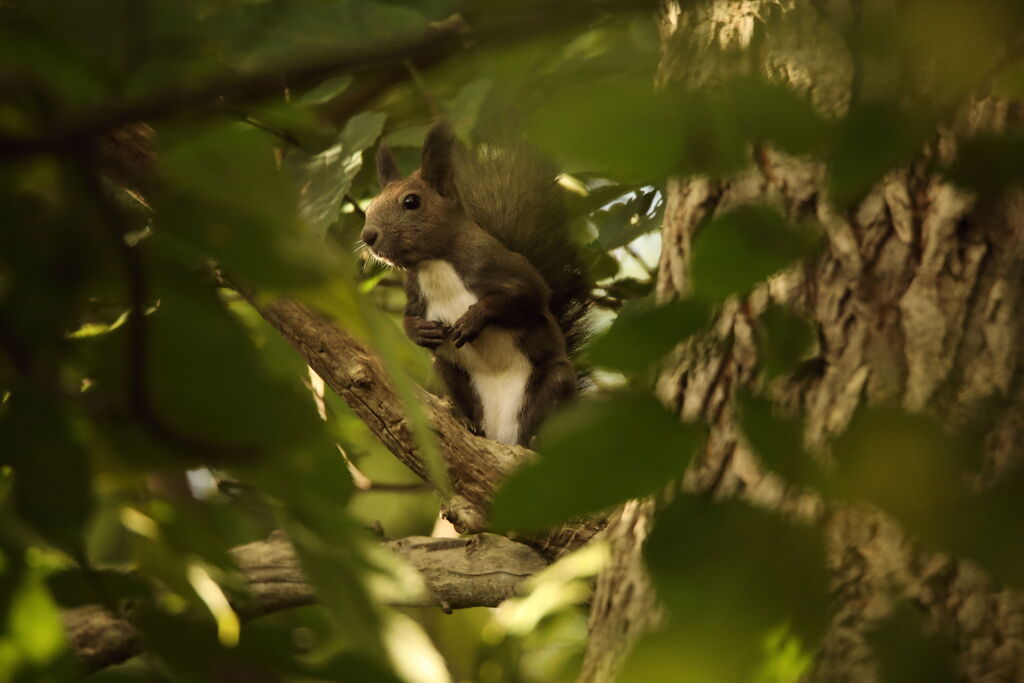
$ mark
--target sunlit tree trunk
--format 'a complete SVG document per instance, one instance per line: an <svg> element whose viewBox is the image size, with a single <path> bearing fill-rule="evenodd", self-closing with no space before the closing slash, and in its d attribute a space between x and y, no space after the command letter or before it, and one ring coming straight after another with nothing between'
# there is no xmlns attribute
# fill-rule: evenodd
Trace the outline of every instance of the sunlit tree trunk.
<svg viewBox="0 0 1024 683"><path fill-rule="evenodd" d="M821 331L814 372L774 381L772 398L807 415L807 443L820 447L828 436L842 432L861 404L895 403L912 412L925 412L954 423L967 417L988 397L1007 397L1013 402L989 433L978 486L995 481L1017 458L1024 439L1024 397L1020 371L1024 310L1021 305L1024 197L1017 191L995 204L983 205L928 170L926 159L951 159L960 138L979 131L1001 132L1021 120L1021 107L986 95L965 108L909 164L892 170L848 213L829 203L824 163L759 148L749 169L727 179L677 178L669 180L657 294L663 302L688 294L690 246L705 217L747 203L769 203L795 221L811 221L827 236L828 246L818 258L761 286L745 301L728 301L707 337L684 344L666 363L656 385L660 399L684 418L703 417L713 428L705 449L687 477L687 486L723 497L739 496L753 504L817 524L825 539L833 596L829 629L808 676L814 681L875 681L878 672L864 633L902 602L909 602L955 636L957 661L968 681L1024 680L1024 595L998 586L979 567L914 543L891 518L870 507L829 505L813 494L798 494L763 470L737 430L732 399L736 390L759 380L754 322L769 301L784 304L813 320ZM695 7L669 2L661 17L662 58L660 79L702 84L751 67L809 94L823 114L843 115L856 85L855 66L840 37L817 25L814 11L803 11L775 32L764 31L764 18L790 13L790 3L761 0L720 0ZM633 641L658 623L658 612L641 561L644 539L654 521L654 503L628 505L608 531L615 557L598 582L590 625L591 636L581 681L611 681ZM695 59L726 46L740 49L741 59ZM835 12L852 12L846 1L816 4ZM730 336L729 347L712 342Z"/></svg>

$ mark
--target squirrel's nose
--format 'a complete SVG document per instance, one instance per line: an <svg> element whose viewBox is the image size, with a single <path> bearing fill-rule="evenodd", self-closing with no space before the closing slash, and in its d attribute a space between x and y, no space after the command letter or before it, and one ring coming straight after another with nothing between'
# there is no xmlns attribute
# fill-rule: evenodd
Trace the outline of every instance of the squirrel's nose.
<svg viewBox="0 0 1024 683"><path fill-rule="evenodd" d="M372 247L378 237L378 231L373 228L367 227L362 230L361 235L363 242L367 245Z"/></svg>

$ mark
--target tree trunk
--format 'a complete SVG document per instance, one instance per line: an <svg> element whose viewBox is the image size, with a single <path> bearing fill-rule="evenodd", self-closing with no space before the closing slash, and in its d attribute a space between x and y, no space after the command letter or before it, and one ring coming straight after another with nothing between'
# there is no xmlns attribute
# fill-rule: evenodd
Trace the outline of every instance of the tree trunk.
<svg viewBox="0 0 1024 683"><path fill-rule="evenodd" d="M833 591L830 625L809 677L814 681L876 681L877 671L864 633L904 600L923 608L933 625L950 629L956 638L958 664L968 681L1024 680L1024 595L998 586L978 567L921 546L908 537L893 520L872 507L830 504L814 494L793 492L776 475L765 473L737 429L731 397L735 390L759 380L754 322L769 302L785 304L811 319L821 331L813 375L776 380L770 387L774 399L806 414L806 441L813 449L846 428L858 406L887 402L956 423L965 420L988 397L1008 397L1012 405L991 429L978 485L990 484L1017 459L1024 423L1019 349L1024 313L1020 304L1024 195L1015 191L995 205L982 205L929 170L926 159L952 159L958 138L981 131L999 132L1021 121L1021 107L990 96L976 99L908 165L892 170L850 211L844 212L829 203L824 163L760 148L750 169L726 179L676 178L668 182L658 289L660 301L687 295L691 244L705 217L749 202L775 205L792 220L813 222L827 238L828 246L813 262L787 271L756 289L745 301L729 300L706 337L683 344L666 362L656 385L659 398L684 418L703 417L712 427L707 446L686 479L690 488L741 497L755 505L814 522L824 535ZM817 108L831 116L845 113L857 82L853 60L840 37L824 29L816 12L805 9L764 32L762 20L791 12L789 4L767 0L719 0L683 9L669 1L662 16L662 80L704 84L752 65L769 77L810 93ZM608 530L615 557L598 582L582 681L610 681L634 639L656 625L653 596L644 575L641 552L656 507L651 503L629 506ZM693 59L694 51L713 52L720 47L740 48L747 57L733 61ZM830 12L853 11L840 2L827 4ZM729 336L729 347L711 342Z"/></svg>

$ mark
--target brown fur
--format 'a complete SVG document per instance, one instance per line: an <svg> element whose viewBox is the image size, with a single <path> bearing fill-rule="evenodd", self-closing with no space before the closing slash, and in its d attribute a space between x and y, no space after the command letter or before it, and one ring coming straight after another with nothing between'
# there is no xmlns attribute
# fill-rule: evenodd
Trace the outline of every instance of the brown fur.
<svg viewBox="0 0 1024 683"><path fill-rule="evenodd" d="M552 407L576 394L576 373L568 356L564 333L551 309L552 292L538 270L521 254L511 251L470 217L476 213L463 207L453 171L454 140L449 129L442 123L432 128L426 140L420 170L401 180L391 152L382 145L376 157L382 192L368 206L363 239L377 256L407 271L406 283L407 301L404 324L407 333L417 344L434 349L451 340L457 349L475 340L490 325L513 333L516 346L528 359L532 369L519 417L519 442L526 444ZM429 302L424 301L417 281L417 265L435 259L448 262L466 287L477 299L451 326L424 318ZM480 402L465 370L436 355L436 367L460 409L478 425L481 413ZM419 207L410 210L402 204L411 193L419 197Z"/></svg>

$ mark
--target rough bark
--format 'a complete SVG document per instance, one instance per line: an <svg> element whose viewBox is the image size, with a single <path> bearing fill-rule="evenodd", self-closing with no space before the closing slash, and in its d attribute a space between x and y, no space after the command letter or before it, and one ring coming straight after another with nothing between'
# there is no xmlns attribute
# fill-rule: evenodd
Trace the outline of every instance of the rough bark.
<svg viewBox="0 0 1024 683"><path fill-rule="evenodd" d="M636 639L656 626L662 615L655 595L644 569L641 554L644 542L651 529L654 505L653 501L631 501L621 508L610 520L605 533L610 543L610 562L598 576L588 624L589 637L587 653L579 679L583 681L613 681L619 665ZM598 648L603 651L600 656L594 655Z"/></svg>
<svg viewBox="0 0 1024 683"><path fill-rule="evenodd" d="M424 591L393 603L402 606L437 606L447 610L481 606L493 607L517 593L523 581L546 566L547 560L534 549L501 536L484 534L460 539L411 537L386 542L388 547L417 570L424 580ZM250 543L232 550L231 554L247 584L249 593L232 602L240 617L248 619L279 610L316 603L316 592L305 580L300 563L287 539L276 533L269 540ZM86 669L91 671L124 661L139 652L141 643L128 614L115 614L100 605L91 605L66 610L63 616L69 640L76 655Z"/></svg>
<svg viewBox="0 0 1024 683"><path fill-rule="evenodd" d="M978 131L1000 131L1021 121L1020 106L985 97L971 104L913 162L889 172L854 209L844 213L828 202L825 164L759 149L751 168L728 179L678 178L668 181L658 293L663 301L688 294L690 244L706 216L746 203L769 203L791 218L818 224L829 244L818 260L774 277L745 300L727 302L708 337L685 344L668 359L656 385L659 397L686 418L701 417L713 427L708 443L686 482L696 488L714 481L718 496L741 496L751 503L816 523L825 537L834 595L832 621L809 678L824 681L873 681L878 675L864 633L902 601L910 601L929 615L932 624L955 634L959 667L972 682L1024 679L1024 595L997 585L976 566L922 546L904 533L893 519L868 506L829 505L816 495L796 491L764 470L736 427L731 399L736 389L760 381L754 322L770 301L788 305L813 320L822 332L815 363L822 371L799 378L781 378L768 387L776 401L806 415L808 445L821 448L829 435L843 432L859 405L896 402L910 412L926 412L954 424L968 418L988 397L1010 398L1012 406L990 432L979 485L990 482L1015 461L1023 435L1019 345L1024 317L1020 304L1024 227L1024 195L1016 191L998 204L982 205L928 170L926 159L952 157L959 136ZM766 0L719 0L683 10L671 2L663 18L662 79L706 84L725 74L732 65L718 62L700 72L691 51L727 45L749 49L756 28L768 13L789 11L788 4ZM809 92L823 113L843 113L854 83L851 59L837 36L815 29L815 12L803 11L796 26L767 35L756 44L758 68L768 76ZM583 681L610 681L629 646L610 646L617 636L635 637L654 622L645 619L639 629L629 605L595 612ZM636 529L651 523L652 505L629 524L608 527L616 557L599 582L593 604L614 606L616 593L645 584ZM727 347L712 342L727 336L734 342Z"/></svg>

